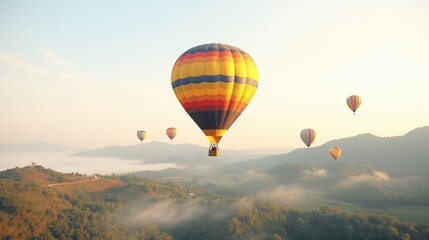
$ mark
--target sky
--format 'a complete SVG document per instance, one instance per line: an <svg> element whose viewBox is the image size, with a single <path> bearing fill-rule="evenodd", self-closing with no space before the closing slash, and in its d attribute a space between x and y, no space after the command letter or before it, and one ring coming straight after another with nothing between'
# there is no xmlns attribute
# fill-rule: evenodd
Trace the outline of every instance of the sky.
<svg viewBox="0 0 429 240"><path fill-rule="evenodd" d="M177 127L178 133L172 144L190 143L205 146L209 145L205 136L180 105L172 90L170 76L173 64L180 55L191 47L207 43L224 43L241 48L253 58L259 70L259 86L253 99L222 139L219 147L227 149L306 147L298 135L303 128L314 128L318 135L312 146L318 146L331 140L369 133L382 137L398 136L416 128L429 125L428 94L429 65L429 0L403 0L296 0L282 1L222 0L214 1L194 0L172 1L52 1L0 0L0 144L16 144L40 141L78 147L93 148L115 145L126 146L140 144L135 132L145 129L148 134L144 142L170 142L164 131L169 127ZM351 95L362 96L362 104L354 116L346 104L346 98Z"/></svg>

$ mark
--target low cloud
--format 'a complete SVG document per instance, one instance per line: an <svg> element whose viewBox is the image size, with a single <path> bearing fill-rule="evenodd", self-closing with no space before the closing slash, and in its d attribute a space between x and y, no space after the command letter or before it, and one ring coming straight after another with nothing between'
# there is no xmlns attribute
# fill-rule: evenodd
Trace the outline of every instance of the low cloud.
<svg viewBox="0 0 429 240"><path fill-rule="evenodd" d="M326 169L320 168L322 169L318 169L306 170L302 172L302 173L305 178L316 178L323 177L327 176L327 172Z"/></svg>
<svg viewBox="0 0 429 240"><path fill-rule="evenodd" d="M309 195L313 195L317 194L315 192L308 189L302 188L295 186L294 186L281 185L276 188L272 190L260 192L258 195L259 198L267 199L275 201L292 201L299 200L304 198L308 198Z"/></svg>
<svg viewBox="0 0 429 240"><path fill-rule="evenodd" d="M167 200L154 203L146 203L143 201L144 206L140 208L139 207L133 208L133 212L125 219L134 223L143 224L154 224L166 226L170 227L175 225L189 221L199 217L204 214L207 210L205 206L198 200L192 200L185 202L180 203L172 200Z"/></svg>
<svg viewBox="0 0 429 240"><path fill-rule="evenodd" d="M244 175L244 180L261 180L265 179L269 177L269 174L264 172L255 171L249 170L250 171L246 171Z"/></svg>
<svg viewBox="0 0 429 240"><path fill-rule="evenodd" d="M390 181L390 177L387 173L380 171L373 171L372 174L364 174L353 176L351 176L340 182L339 185L342 187L348 187L357 184L369 182L386 182Z"/></svg>
<svg viewBox="0 0 429 240"><path fill-rule="evenodd" d="M381 171L373 171L373 175L378 179L383 181L387 181L390 180L390 177L388 176L389 175Z"/></svg>

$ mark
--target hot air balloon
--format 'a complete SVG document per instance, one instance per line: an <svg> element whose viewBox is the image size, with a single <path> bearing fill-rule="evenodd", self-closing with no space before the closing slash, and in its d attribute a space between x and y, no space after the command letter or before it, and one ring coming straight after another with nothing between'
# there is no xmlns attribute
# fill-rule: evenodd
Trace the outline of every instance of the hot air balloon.
<svg viewBox="0 0 429 240"><path fill-rule="evenodd" d="M166 132L167 136L170 138L171 142L176 135L177 131L177 129L173 127L172 127L171 127L167 129Z"/></svg>
<svg viewBox="0 0 429 240"><path fill-rule="evenodd" d="M137 132L137 136L140 140L141 142L145 139L147 134L146 131L142 130L141 130Z"/></svg>
<svg viewBox="0 0 429 240"><path fill-rule="evenodd" d="M314 129L308 128L310 129L304 129L300 132L300 136L302 140L307 146L309 148L310 146L314 141L316 137L316 131Z"/></svg>
<svg viewBox="0 0 429 240"><path fill-rule="evenodd" d="M336 146L333 147L332 146L329 150L329 153L332 158L334 158L334 160L337 160L341 155L342 151L340 147Z"/></svg>
<svg viewBox="0 0 429 240"><path fill-rule="evenodd" d="M224 44L216 43L211 43L197 46L189 49L178 58L174 65L171 76L171 82L174 93L185 110L206 136L210 143L209 152L209 156L219 156L219 151L218 144L226 132L247 106L255 93L258 85L258 71L256 65L250 56L242 50L236 47Z"/></svg>
<svg viewBox="0 0 429 240"><path fill-rule="evenodd" d="M346 101L348 106L353 112L354 115L355 113L355 112L359 107L361 103L361 97L357 95L351 95L353 96L349 96Z"/></svg>

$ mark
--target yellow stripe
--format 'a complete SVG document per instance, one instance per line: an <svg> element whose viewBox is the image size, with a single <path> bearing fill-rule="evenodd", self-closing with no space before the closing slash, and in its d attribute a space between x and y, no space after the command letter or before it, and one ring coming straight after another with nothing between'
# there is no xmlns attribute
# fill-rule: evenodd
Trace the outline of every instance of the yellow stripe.
<svg viewBox="0 0 429 240"><path fill-rule="evenodd" d="M208 139L210 143L219 143L219 142L223 136L227 131L226 129L213 129L205 130L203 129L204 134L205 134Z"/></svg>
<svg viewBox="0 0 429 240"><path fill-rule="evenodd" d="M190 76L194 77L198 76L202 76L205 75L205 64L200 62L196 62L189 65L189 66L191 70L190 72Z"/></svg>
<svg viewBox="0 0 429 240"><path fill-rule="evenodd" d="M247 90L245 91L248 92L247 96L246 98L242 98L241 101L247 104L249 104L254 95L256 91L256 88L252 86L249 86L251 87Z"/></svg>
<svg viewBox="0 0 429 240"><path fill-rule="evenodd" d="M222 62L233 63L237 61L237 59L235 59L230 56L225 56L221 57L215 56L209 56L205 57L194 57L190 59L184 59L181 61L175 63L175 66L179 66L178 67L182 66L186 64L197 63L201 63L218 62L216 63ZM244 62L246 60L242 58Z"/></svg>
<svg viewBox="0 0 429 240"><path fill-rule="evenodd" d="M195 77L204 75L208 75L212 76L217 75L233 76L246 77L257 80L258 78L258 71L255 64L252 60L236 59L236 61L207 62L199 61L184 63L185 62L178 63L173 67L171 79L172 84L175 80L191 77Z"/></svg>
<svg viewBox="0 0 429 240"><path fill-rule="evenodd" d="M180 79L180 66L179 68L176 64L173 68L171 76L171 83L173 83L175 81Z"/></svg>

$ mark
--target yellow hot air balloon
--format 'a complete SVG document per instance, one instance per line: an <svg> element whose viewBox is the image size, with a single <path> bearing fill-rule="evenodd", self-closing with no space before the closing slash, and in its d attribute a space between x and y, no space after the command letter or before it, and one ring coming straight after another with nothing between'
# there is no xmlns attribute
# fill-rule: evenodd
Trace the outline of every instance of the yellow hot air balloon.
<svg viewBox="0 0 429 240"><path fill-rule="evenodd" d="M167 129L166 132L167 136L170 138L171 142L176 135L177 131L177 129L173 127L172 127L171 127Z"/></svg>
<svg viewBox="0 0 429 240"><path fill-rule="evenodd" d="M141 142L145 139L147 134L146 131L142 130L141 130L137 132L137 136L140 140Z"/></svg>
<svg viewBox="0 0 429 240"><path fill-rule="evenodd" d="M177 60L174 65L171 76L171 83L175 94L182 106L207 137L210 143L209 156L219 156L219 151L218 144L226 132L247 106L255 93L258 85L258 71L256 65L250 56L242 50L236 47L224 44L214 43L196 46L183 53Z"/></svg>
<svg viewBox="0 0 429 240"><path fill-rule="evenodd" d="M304 129L300 132L300 136L302 140L307 146L309 148L310 146L314 141L316 137L316 131L314 129L308 128L309 129Z"/></svg>
<svg viewBox="0 0 429 240"><path fill-rule="evenodd" d="M357 109L358 109L361 104L361 97L357 95L351 95L353 96L349 96L346 101L348 106L353 112L354 115Z"/></svg>
<svg viewBox="0 0 429 240"><path fill-rule="evenodd" d="M335 147L331 147L329 150L329 153L331 157L335 160L336 160L341 156L342 152L341 148L337 146L333 146Z"/></svg>

